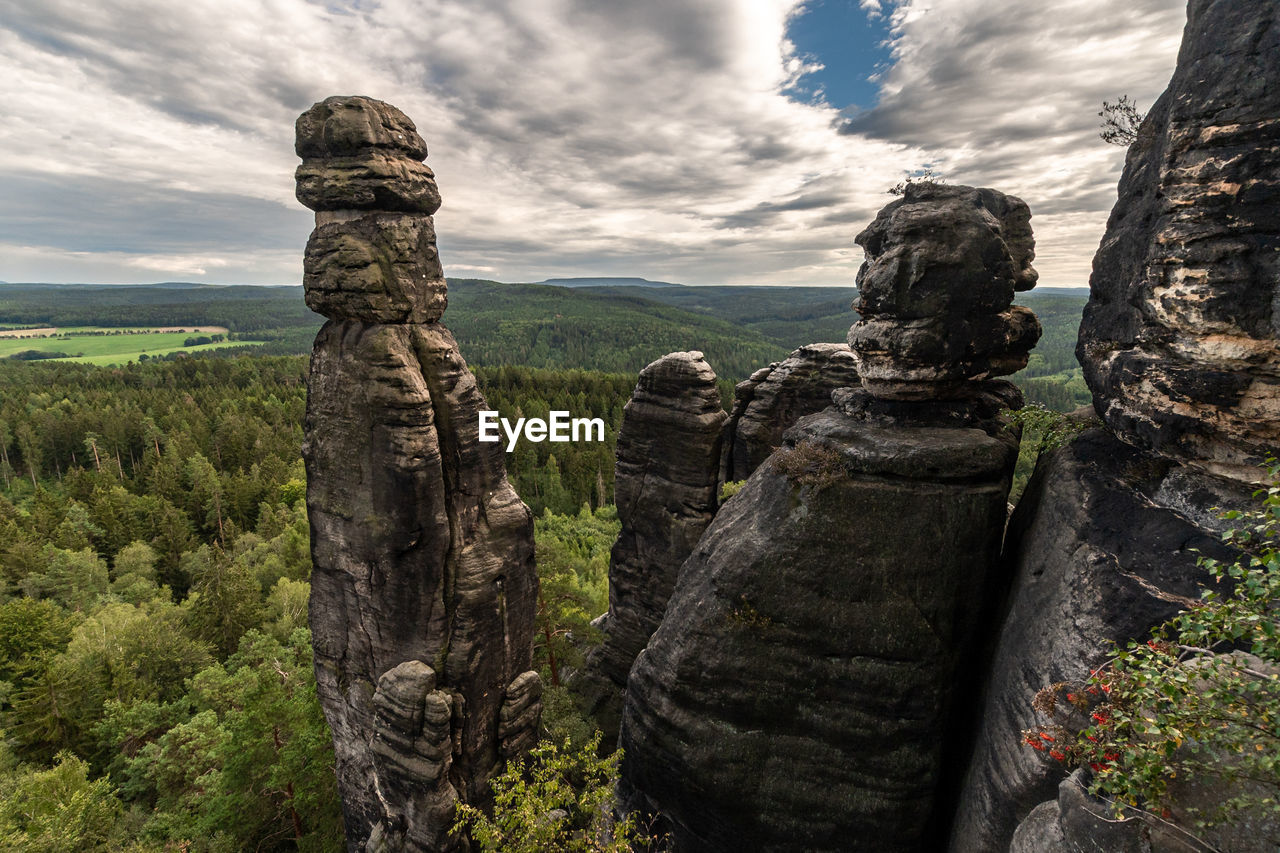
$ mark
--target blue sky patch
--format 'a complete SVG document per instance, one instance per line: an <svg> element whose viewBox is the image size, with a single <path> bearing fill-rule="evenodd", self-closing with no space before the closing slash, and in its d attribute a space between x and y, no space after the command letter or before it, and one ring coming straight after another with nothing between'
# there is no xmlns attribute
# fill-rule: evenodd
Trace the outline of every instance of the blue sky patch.
<svg viewBox="0 0 1280 853"><path fill-rule="evenodd" d="M810 0L802 13L791 19L787 34L800 55L813 58L824 66L822 70L805 76L788 94L800 101L814 101L821 97L830 105L849 114L872 108L876 103L879 86L868 78L889 62L890 53L886 43L890 35L887 16L872 17L854 0Z"/></svg>

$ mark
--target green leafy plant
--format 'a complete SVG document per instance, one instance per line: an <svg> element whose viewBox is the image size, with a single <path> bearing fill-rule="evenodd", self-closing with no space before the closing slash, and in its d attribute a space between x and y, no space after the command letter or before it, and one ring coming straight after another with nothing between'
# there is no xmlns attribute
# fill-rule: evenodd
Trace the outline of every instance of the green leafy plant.
<svg viewBox="0 0 1280 853"><path fill-rule="evenodd" d="M1149 640L1127 642L1082 684L1060 683L1044 688L1033 705L1049 722L1044 727L1023 732L1024 743L1068 765L1087 767L1092 773L1091 792L1109 800L1118 817L1143 812L1165 817L1178 809L1201 829L1264 816L1273 827L1280 818L1280 461L1267 462L1270 485L1255 494L1262 499L1259 510L1226 512L1223 517L1239 523L1222 535L1225 541L1239 548L1243 556L1229 563L1202 556L1197 563L1208 571L1216 588L1205 589L1199 602L1153 630ZM1188 784L1216 792L1212 807L1178 800Z"/></svg>
<svg viewBox="0 0 1280 853"><path fill-rule="evenodd" d="M471 805L459 804L454 833L468 832L478 850L506 853L628 853L634 848L643 849L646 842L633 815L615 822L612 808L622 751L603 758L597 756L601 737L599 731L583 748L575 749L567 740L562 747L549 740L534 748L523 762L512 762L503 774L491 781L495 802L492 816Z"/></svg>
<svg viewBox="0 0 1280 853"><path fill-rule="evenodd" d="M719 493L718 500L722 504L738 493L745 484L746 480L740 480L726 482L722 485Z"/></svg>
<svg viewBox="0 0 1280 853"><path fill-rule="evenodd" d="M1032 403L1016 410L1009 410L1008 415L1012 421L1024 430L1023 445L1030 445L1037 454L1053 450L1065 445L1082 432L1095 423L1090 419L1073 417L1069 414L1050 410L1039 404Z"/></svg>

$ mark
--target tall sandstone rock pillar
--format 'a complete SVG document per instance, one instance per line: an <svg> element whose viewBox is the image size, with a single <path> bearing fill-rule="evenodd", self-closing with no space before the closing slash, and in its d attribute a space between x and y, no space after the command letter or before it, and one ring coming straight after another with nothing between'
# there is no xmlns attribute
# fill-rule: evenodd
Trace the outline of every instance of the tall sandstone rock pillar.
<svg viewBox="0 0 1280 853"><path fill-rule="evenodd" d="M527 749L535 735L542 686L530 667L536 596L531 516L506 479L501 445L478 442L478 411L488 408L449 331L439 321L447 301L431 216L441 204L424 143L409 118L389 104L363 97L333 97L313 106L297 120L297 196L317 217L306 251L304 281L308 306L329 318L316 338L311 359L305 445L313 568L310 610L318 694L333 734L349 850L443 851L466 844L449 833L456 801L486 804L489 781L504 759Z"/></svg>
<svg viewBox="0 0 1280 853"><path fill-rule="evenodd" d="M1042 458L1010 523L1005 552L1013 588L991 668L973 757L958 807L950 849L955 853L1007 850L1018 824L1035 810L1038 817L1021 832L1018 850L1167 849L1137 836L1147 830L1136 821L1123 844L1111 829L1069 807L1063 766L1020 744L1020 732L1041 722L1031 704L1037 691L1058 681L1080 681L1108 658L1110 643L1144 638L1152 627L1194 604L1209 575L1195 563L1199 555L1227 561L1236 556L1220 542L1218 509L1248 507L1262 457L1280 447L1280 7L1274 0L1191 0L1178 61L1168 88L1151 109L1128 153L1115 204L1095 260L1076 353L1106 429L1087 432L1069 446ZM1250 850L1236 841L1213 840L1218 849ZM1093 822L1098 832L1082 839L1077 830Z"/></svg>
<svg viewBox="0 0 1280 853"><path fill-rule="evenodd" d="M587 712L606 735L606 747L611 751L617 738L626 681L633 662L660 623L680 569L716 512L721 435L727 415L722 408L714 371L699 351L669 353L642 369L618 434L615 491L621 531L611 553L609 577L609 610L600 626L605 636L602 645L590 655L574 686L586 699Z"/></svg>
<svg viewBox="0 0 1280 853"><path fill-rule="evenodd" d="M1022 401L1012 384L988 378L1021 368L1040 331L1033 314L1010 306L1015 289L1034 282L1027 206L992 190L915 186L857 238L869 256L858 277L864 319L849 334L863 386L833 391L834 407L802 418L783 436L783 447L757 468L739 492L725 503L682 568L660 626L636 661L628 682L620 741L625 753L620 792L626 807L655 814L679 851L920 851L940 849L948 809L939 792L959 769L951 745L1000 546L1018 437L999 412Z"/></svg>

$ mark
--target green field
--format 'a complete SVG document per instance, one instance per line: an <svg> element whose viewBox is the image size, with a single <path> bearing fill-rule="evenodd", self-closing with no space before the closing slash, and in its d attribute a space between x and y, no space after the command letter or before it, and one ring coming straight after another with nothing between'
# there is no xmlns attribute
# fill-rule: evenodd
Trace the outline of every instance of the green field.
<svg viewBox="0 0 1280 853"><path fill-rule="evenodd" d="M258 341L226 341L189 347L183 345L187 338L202 335L207 337L209 333L188 331L142 331L121 327L100 327L81 326L59 328L58 334L45 337L0 337L0 358L8 358L18 353L30 350L67 353L72 357L61 360L103 365L122 364L138 360L143 353L152 358L180 351L199 352L233 346L258 345ZM82 334L98 332L106 334Z"/></svg>

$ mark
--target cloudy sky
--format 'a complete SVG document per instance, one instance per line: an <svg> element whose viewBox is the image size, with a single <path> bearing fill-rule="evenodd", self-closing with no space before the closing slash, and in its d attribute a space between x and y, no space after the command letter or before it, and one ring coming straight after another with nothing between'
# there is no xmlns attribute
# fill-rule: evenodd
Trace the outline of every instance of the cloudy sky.
<svg viewBox="0 0 1280 853"><path fill-rule="evenodd" d="M9 281L298 283L311 216L293 199L293 120L310 104L332 94L365 94L393 103L413 118L427 143L445 204L435 218L447 274L524 282L559 276L626 275L696 284L851 284L862 255L852 238L890 198L885 189L929 164L949 182L989 186L1023 197L1033 209L1042 286L1083 286L1114 195L1124 152L1097 139L1099 102L1127 93L1147 108L1169 80L1185 14L1180 0L516 0L0 0L0 279Z"/></svg>

